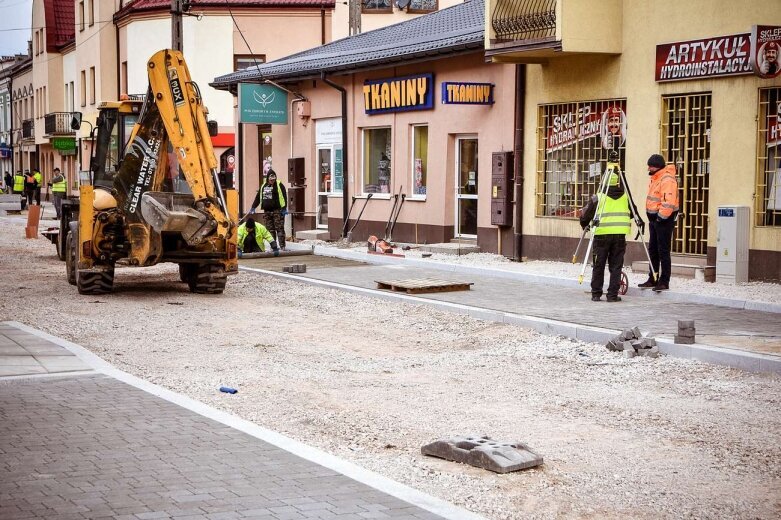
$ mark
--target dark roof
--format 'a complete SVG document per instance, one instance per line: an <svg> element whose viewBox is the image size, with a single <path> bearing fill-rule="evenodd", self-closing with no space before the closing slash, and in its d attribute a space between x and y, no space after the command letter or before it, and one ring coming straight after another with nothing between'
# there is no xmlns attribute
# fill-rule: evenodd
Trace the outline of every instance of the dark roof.
<svg viewBox="0 0 781 520"><path fill-rule="evenodd" d="M75 8L73 0L44 0L44 10L46 26L46 48L47 52L56 52L61 48L75 40Z"/></svg>
<svg viewBox="0 0 781 520"><path fill-rule="evenodd" d="M464 3L407 21L345 38L264 64L215 78L212 87L227 90L238 82L268 79L288 81L319 77L321 72L342 74L391 66L399 62L410 63L470 52L484 48L484 0L466 0Z"/></svg>
<svg viewBox="0 0 781 520"><path fill-rule="evenodd" d="M200 8L275 8L282 7L305 8L322 8L333 9L335 5L335 0L191 0L191 12ZM114 21L119 20L132 13L161 11L170 12L171 6L171 0L135 0L125 6L114 15Z"/></svg>

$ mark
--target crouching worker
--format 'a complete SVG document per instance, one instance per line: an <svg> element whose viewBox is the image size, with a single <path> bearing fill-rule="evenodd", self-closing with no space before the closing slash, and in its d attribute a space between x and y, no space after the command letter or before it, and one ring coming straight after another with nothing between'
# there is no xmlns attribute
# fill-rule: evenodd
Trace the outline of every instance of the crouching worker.
<svg viewBox="0 0 781 520"><path fill-rule="evenodd" d="M631 231L631 222L629 200L617 174L611 173L607 194L601 193L592 196L588 203L581 213L580 224L584 230L594 220L593 267L591 285L592 301L600 301L603 292L604 270L607 262L610 275L606 301L611 302L618 302L622 300L618 295L626 245L626 235Z"/></svg>
<svg viewBox="0 0 781 520"><path fill-rule="evenodd" d="M255 222L253 218L248 218L245 222L240 225L238 229L238 246L240 255L246 253L265 252L265 242L269 242L270 246L273 251L275 256L279 256L279 247L270 232L261 224Z"/></svg>

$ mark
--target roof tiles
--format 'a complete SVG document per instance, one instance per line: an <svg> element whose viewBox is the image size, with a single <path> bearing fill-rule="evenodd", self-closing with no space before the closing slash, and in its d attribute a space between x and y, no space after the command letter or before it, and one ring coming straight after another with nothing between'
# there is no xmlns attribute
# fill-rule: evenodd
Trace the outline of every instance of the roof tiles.
<svg viewBox="0 0 781 520"><path fill-rule="evenodd" d="M73 0L44 0L44 9L46 25L47 29L46 34L46 47L48 52L56 52L62 47L75 39L75 8Z"/></svg>

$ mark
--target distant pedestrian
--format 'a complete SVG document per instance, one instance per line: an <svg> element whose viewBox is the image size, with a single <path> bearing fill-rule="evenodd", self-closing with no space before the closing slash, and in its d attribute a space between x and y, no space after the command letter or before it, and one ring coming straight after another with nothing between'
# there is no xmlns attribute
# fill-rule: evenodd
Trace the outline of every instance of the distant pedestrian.
<svg viewBox="0 0 781 520"><path fill-rule="evenodd" d="M239 250L242 254L246 253L265 252L265 242L268 242L272 250L278 254L279 250L277 243L267 229L261 223L256 223L254 219L250 217L238 227L238 246Z"/></svg>
<svg viewBox="0 0 781 520"><path fill-rule="evenodd" d="M27 201L27 205L30 206L33 204L36 189L35 178L33 174L31 174L29 170L25 170L24 177L24 193L26 197Z"/></svg>
<svg viewBox="0 0 781 520"><path fill-rule="evenodd" d="M594 227L593 232L594 240L593 244L594 256L591 285L592 301L600 301L603 291L605 266L608 265L610 276L606 299L609 302L620 302L622 297L618 296L626 246L626 235L631 231L631 213L628 196L620 182L619 174L611 173L607 193L600 193L592 196L581 214L580 223L584 230L593 223Z"/></svg>
<svg viewBox="0 0 781 520"><path fill-rule="evenodd" d="M21 195L21 209L24 210L27 204L25 188L25 181L26 177L22 173L21 171L17 171L14 176L13 179L12 193L14 194Z"/></svg>
<svg viewBox="0 0 781 520"><path fill-rule="evenodd" d="M60 219L61 213L62 200L66 196L67 182L64 176L60 172L60 168L56 168L53 170L54 175L51 181L48 185L51 189L54 199L54 205L57 219Z"/></svg>
<svg viewBox="0 0 781 520"><path fill-rule="evenodd" d="M252 204L250 213L254 213L256 208L259 204L264 213L265 223L268 230L275 238L278 243L280 248L284 251L286 242L284 223L284 219L287 214L287 194L285 186L277 180L277 174L273 169L269 169L266 180L261 186Z"/></svg>
<svg viewBox="0 0 781 520"><path fill-rule="evenodd" d="M5 170L4 177L4 189L5 193L12 193L13 178L9 172Z"/></svg>
<svg viewBox="0 0 781 520"><path fill-rule="evenodd" d="M654 281L653 272L649 270L649 277L646 282L639 284L639 288L651 288L657 292L668 290L671 273L671 242L679 210L679 204L678 181L676 175L676 168L674 164L667 165L663 156L656 154L650 156L647 162L650 179L646 203L646 209L650 224L649 251L651 266L658 274L658 280Z"/></svg>

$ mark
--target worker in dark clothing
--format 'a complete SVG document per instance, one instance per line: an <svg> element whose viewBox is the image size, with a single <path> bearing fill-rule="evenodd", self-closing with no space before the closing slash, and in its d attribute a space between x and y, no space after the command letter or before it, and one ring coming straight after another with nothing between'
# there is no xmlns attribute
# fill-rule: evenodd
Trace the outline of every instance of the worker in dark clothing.
<svg viewBox="0 0 781 520"><path fill-rule="evenodd" d="M32 205L34 200L37 186L35 177L32 173L31 175L29 170L25 170L24 179L24 189L25 195L27 199L27 205L30 206Z"/></svg>
<svg viewBox="0 0 781 520"><path fill-rule="evenodd" d="M287 214L287 194L285 186L277 180L277 174L273 169L269 169L266 180L261 186L251 206L250 213L254 213L257 206L260 205L264 213L266 227L274 237L278 243L280 248L284 251L286 242L285 237L284 222L284 218Z"/></svg>
<svg viewBox="0 0 781 520"><path fill-rule="evenodd" d="M603 292L605 266L608 265L610 275L606 301L611 302L618 302L622 300L618 294L626 247L626 236L631 230L631 216L628 196L620 182L619 175L611 172L607 192L594 195L590 198L589 203L583 208L579 222L584 230L590 225L594 226L594 240L593 247L594 253L591 285L592 301L600 301Z"/></svg>

